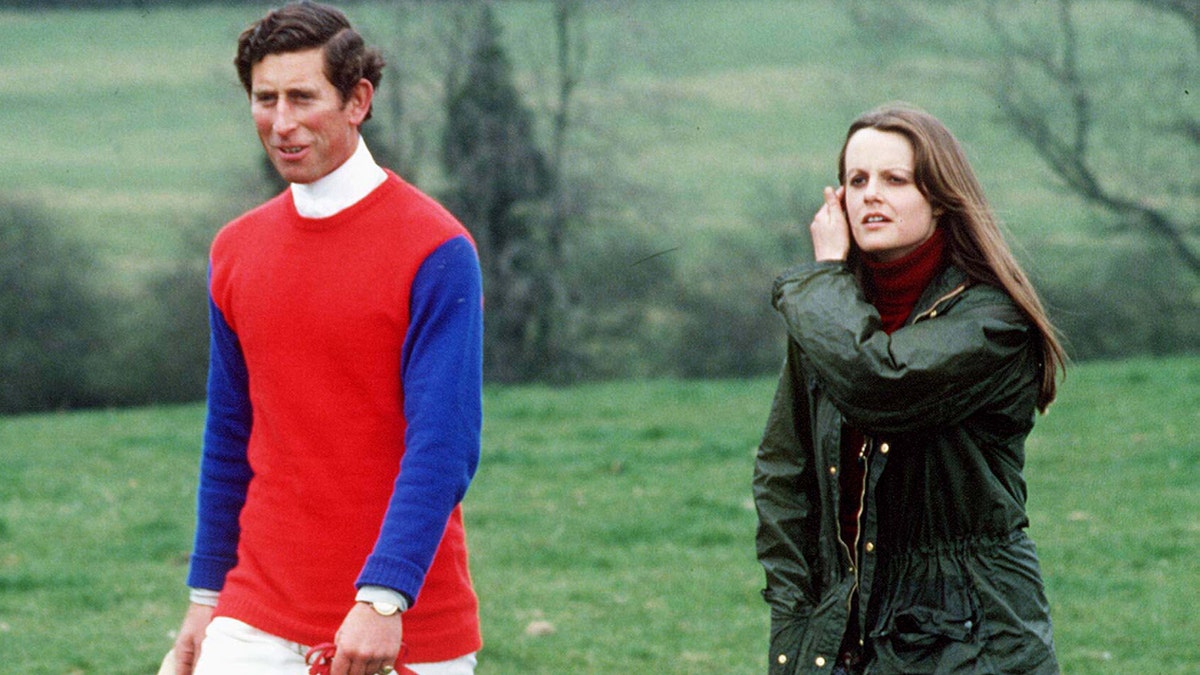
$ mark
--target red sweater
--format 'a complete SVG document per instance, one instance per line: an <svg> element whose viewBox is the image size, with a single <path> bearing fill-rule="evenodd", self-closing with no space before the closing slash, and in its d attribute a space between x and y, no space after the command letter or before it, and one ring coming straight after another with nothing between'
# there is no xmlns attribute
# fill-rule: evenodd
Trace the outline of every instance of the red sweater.
<svg viewBox="0 0 1200 675"><path fill-rule="evenodd" d="M410 662L445 661L481 648L476 599L468 572L466 544L459 505L478 461L480 303L477 260L465 230L450 214L393 174L362 201L327 219L300 218L287 192L228 225L213 245L211 279L214 331L214 368L210 377L209 416L201 474L200 519L190 582L195 587L222 589L216 614L234 617L277 636L307 645L330 641L354 602L356 583L397 588L416 602L404 615L404 637Z"/></svg>

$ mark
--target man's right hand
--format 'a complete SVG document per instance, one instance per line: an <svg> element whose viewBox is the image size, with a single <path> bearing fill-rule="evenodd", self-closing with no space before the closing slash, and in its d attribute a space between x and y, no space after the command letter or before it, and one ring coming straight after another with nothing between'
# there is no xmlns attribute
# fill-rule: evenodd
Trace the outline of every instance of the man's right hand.
<svg viewBox="0 0 1200 675"><path fill-rule="evenodd" d="M206 605L191 603L188 608L174 646L176 675L191 675L200 651L200 647L205 635L206 630L212 619L214 608Z"/></svg>

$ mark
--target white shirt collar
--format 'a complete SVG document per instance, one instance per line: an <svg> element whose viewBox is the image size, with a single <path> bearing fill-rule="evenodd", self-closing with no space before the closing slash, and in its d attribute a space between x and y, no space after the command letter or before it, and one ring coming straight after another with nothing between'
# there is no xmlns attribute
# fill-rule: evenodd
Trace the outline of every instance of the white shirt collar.
<svg viewBox="0 0 1200 675"><path fill-rule="evenodd" d="M329 217L357 203L385 181L387 176L384 170L376 164L361 135L356 150L349 159L329 174L309 184L292 184L292 194L295 207L301 216L312 219Z"/></svg>

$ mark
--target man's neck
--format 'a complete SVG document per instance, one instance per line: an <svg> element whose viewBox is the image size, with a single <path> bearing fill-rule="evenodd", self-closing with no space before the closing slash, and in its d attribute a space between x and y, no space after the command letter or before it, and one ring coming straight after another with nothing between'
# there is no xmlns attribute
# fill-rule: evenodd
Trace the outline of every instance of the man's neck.
<svg viewBox="0 0 1200 675"><path fill-rule="evenodd" d="M356 151L339 167L322 178L307 184L292 184L292 193L294 205L301 216L312 219L329 217L355 204L386 180L386 173L377 164L360 135Z"/></svg>

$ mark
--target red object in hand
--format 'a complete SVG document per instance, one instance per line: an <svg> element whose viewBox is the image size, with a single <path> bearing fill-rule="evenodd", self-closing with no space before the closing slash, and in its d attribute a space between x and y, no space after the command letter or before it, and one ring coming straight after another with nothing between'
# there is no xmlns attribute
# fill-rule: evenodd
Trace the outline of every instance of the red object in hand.
<svg viewBox="0 0 1200 675"><path fill-rule="evenodd" d="M306 652L305 661L309 668L309 675L330 675L332 662L336 652L336 646L332 643L327 642L313 646ZM403 644L396 662L394 672L400 675L418 675L414 671L402 665L406 649Z"/></svg>
<svg viewBox="0 0 1200 675"><path fill-rule="evenodd" d="M330 675L332 661L336 651L335 644L326 642L316 645L309 649L306 654L305 659L306 664L309 665L309 675Z"/></svg>

